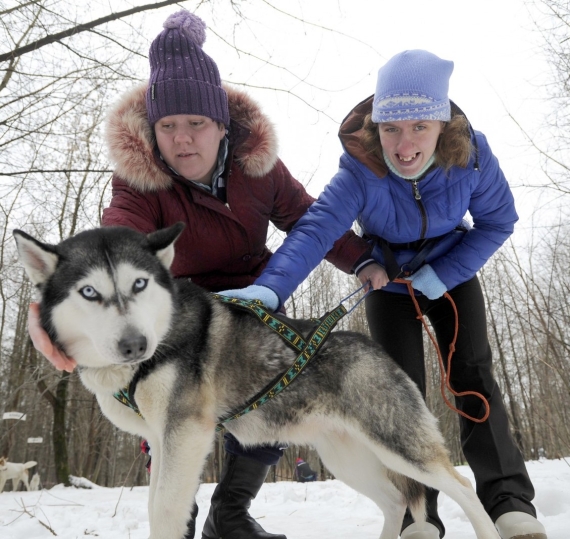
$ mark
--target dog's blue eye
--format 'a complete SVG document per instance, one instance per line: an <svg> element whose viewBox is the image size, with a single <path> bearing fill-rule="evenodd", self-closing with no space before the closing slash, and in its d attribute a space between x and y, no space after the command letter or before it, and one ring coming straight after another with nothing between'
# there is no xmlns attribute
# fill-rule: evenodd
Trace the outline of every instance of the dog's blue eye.
<svg viewBox="0 0 570 539"><path fill-rule="evenodd" d="M136 279L133 285L133 292L139 292L145 289L148 283L148 279L141 278L137 278L139 279Z"/></svg>
<svg viewBox="0 0 570 539"><path fill-rule="evenodd" d="M100 297L98 292L91 286L87 285L80 289L79 292L85 299L92 300L96 300Z"/></svg>

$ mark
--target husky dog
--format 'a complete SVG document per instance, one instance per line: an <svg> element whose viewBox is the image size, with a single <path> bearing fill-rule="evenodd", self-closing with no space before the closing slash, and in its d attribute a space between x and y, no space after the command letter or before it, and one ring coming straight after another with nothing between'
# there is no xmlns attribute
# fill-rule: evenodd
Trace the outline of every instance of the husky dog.
<svg viewBox="0 0 570 539"><path fill-rule="evenodd" d="M30 488L28 479L29 475L28 469L37 465L37 462L33 461L29 461L25 463L16 463L10 462L4 457L0 457L0 494L3 490L7 481L8 480L12 480L13 492L17 491L21 481L29 492Z"/></svg>
<svg viewBox="0 0 570 539"><path fill-rule="evenodd" d="M174 256L174 243L185 225L179 224L147 235L120 226L85 231L56 245L43 244L20 230L14 231L20 258L30 279L41 291L40 322L62 349L77 361L82 382L96 396L104 414L121 429L146 438L153 450L149 494L150 539L184 539L205 460L212 449L218 421L239 408L287 370L298 355L278 334L254 316L223 301L186 280L172 280L169 269ZM363 334L336 330L290 386L265 404L224 425L244 445L287 443L314 446L330 472L377 503L386 518L380 539L397 539L407 504L420 528L425 521L424 484L439 489L458 503L472 523L478 539L500 539L468 480L458 474L452 465L434 416L429 412L417 387L377 344ZM314 322L281 318L306 336L314 327ZM115 395L128 386L132 406L124 405Z"/></svg>

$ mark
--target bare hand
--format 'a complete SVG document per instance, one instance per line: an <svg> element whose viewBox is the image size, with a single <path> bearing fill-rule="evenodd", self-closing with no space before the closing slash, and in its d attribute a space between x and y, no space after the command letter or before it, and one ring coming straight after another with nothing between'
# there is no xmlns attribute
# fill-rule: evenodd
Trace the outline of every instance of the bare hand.
<svg viewBox="0 0 570 539"><path fill-rule="evenodd" d="M358 276L360 282L365 286L365 290L367 293L371 285L373 290L379 290L389 283L389 279L385 270L381 265L374 263L367 266L361 270Z"/></svg>
<svg viewBox="0 0 570 539"><path fill-rule="evenodd" d="M40 323L39 308L39 303L31 303L29 307L28 326L28 330L35 349L37 350L52 363L57 370L71 372L75 369L77 363L74 359L67 356L59 349L54 345L46 331L42 327Z"/></svg>

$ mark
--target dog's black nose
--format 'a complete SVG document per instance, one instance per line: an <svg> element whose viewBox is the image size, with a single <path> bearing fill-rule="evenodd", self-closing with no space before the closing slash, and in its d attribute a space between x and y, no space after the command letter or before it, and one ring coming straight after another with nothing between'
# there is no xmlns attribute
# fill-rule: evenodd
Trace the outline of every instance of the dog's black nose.
<svg viewBox="0 0 570 539"><path fill-rule="evenodd" d="M147 349L147 340L145 336L138 334L123 337L118 344L119 349L122 355L127 359L131 361L140 359L145 353Z"/></svg>

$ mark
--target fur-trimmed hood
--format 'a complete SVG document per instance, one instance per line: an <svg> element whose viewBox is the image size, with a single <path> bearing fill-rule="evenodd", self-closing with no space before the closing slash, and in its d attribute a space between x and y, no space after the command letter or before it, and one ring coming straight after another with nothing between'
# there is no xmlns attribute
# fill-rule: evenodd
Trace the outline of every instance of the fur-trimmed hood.
<svg viewBox="0 0 570 539"><path fill-rule="evenodd" d="M148 83L144 83L127 92L109 112L105 124L105 136L111 161L115 167L115 173L135 189L145 192L168 188L172 182L171 176L158 157L153 129L148 122L145 97ZM243 142L235 144L234 158L246 175L261 178L273 169L278 159L278 145L274 126L253 99L243 91L224 85L228 98L231 122L230 127L230 145L235 139L234 132L245 128L250 134Z"/></svg>

